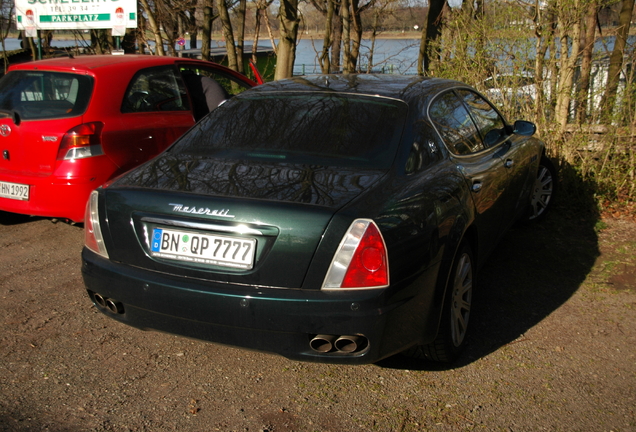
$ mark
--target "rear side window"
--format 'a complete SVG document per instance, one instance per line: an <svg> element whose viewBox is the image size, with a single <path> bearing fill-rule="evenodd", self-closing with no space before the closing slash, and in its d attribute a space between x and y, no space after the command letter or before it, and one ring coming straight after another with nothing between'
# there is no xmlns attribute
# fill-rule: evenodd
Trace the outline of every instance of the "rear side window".
<svg viewBox="0 0 636 432"><path fill-rule="evenodd" d="M391 166L395 157L409 107L404 102L387 98L327 93L287 93L241 94L216 109L172 148L175 153L204 157L215 157L308 164L386 169Z"/></svg>
<svg viewBox="0 0 636 432"><path fill-rule="evenodd" d="M28 71L11 71L0 80L0 109L17 111L22 120L43 119L52 119L76 116L83 114L88 106L93 87L93 81L91 77L69 73Z"/></svg>
<svg viewBox="0 0 636 432"><path fill-rule="evenodd" d="M484 149L483 143L476 127L464 103L458 98L454 92L451 91L444 94L439 98L435 100L431 106L429 113L431 120L442 138L451 152L458 155L467 155L478 152Z"/></svg>
<svg viewBox="0 0 636 432"><path fill-rule="evenodd" d="M162 111L186 111L190 109L184 83L174 67L169 66L144 69L138 72L131 81L123 101L121 109L122 113L153 112Z"/></svg>

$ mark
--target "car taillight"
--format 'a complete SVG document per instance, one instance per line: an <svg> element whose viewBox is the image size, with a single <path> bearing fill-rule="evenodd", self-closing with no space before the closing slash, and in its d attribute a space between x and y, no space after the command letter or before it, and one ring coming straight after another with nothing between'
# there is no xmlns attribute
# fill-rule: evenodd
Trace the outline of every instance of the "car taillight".
<svg viewBox="0 0 636 432"><path fill-rule="evenodd" d="M388 255L384 240L375 222L368 219L357 219L352 223L340 244L325 278L322 289L361 288L383 288L389 285Z"/></svg>
<svg viewBox="0 0 636 432"><path fill-rule="evenodd" d="M99 219L98 204L98 191L92 191L87 204L84 222L85 240L85 246L89 249L105 258L109 257L104 243Z"/></svg>
<svg viewBox="0 0 636 432"><path fill-rule="evenodd" d="M101 145L101 132L104 124L100 122L92 122L79 125L71 129L63 137L58 151L57 160L64 160L78 159L102 155L103 153Z"/></svg>

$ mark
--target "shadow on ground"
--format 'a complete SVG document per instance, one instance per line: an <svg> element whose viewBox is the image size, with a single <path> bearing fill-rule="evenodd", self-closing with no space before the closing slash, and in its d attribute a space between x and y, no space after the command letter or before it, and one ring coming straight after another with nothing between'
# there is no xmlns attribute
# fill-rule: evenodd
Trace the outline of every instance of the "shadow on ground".
<svg viewBox="0 0 636 432"><path fill-rule="evenodd" d="M599 217L595 215L579 217L564 209L551 214L542 222L525 226L518 226L506 233L497 247L477 276L478 280L474 296L468 345L458 361L450 365L443 365L412 360L400 355L385 359L377 364L382 367L421 370L445 370L464 366L497 350L514 341L561 306L577 291L592 269L599 254L598 236L595 228Z"/></svg>
<svg viewBox="0 0 636 432"><path fill-rule="evenodd" d="M20 224L35 220L37 219L30 216L2 211L0 209L0 224L7 226Z"/></svg>

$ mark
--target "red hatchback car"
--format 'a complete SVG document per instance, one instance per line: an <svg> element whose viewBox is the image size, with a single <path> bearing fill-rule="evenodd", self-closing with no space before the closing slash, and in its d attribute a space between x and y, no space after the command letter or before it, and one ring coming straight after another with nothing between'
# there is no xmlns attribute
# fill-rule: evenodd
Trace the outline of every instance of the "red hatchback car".
<svg viewBox="0 0 636 432"><path fill-rule="evenodd" d="M0 210L28 215L58 218L76 222L83 221L85 208L90 192L108 180L156 156L223 100L257 84L245 76L215 63L183 58L137 55L120 56L87 56L46 60L12 66L0 83Z"/></svg>

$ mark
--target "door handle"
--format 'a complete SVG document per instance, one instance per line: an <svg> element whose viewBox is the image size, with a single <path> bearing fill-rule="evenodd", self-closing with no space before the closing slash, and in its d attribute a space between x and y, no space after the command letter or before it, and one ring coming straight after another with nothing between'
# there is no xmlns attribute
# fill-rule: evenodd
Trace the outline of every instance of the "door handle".
<svg viewBox="0 0 636 432"><path fill-rule="evenodd" d="M504 164L504 165L506 168L510 168L514 165L514 161L510 159L507 159Z"/></svg>

